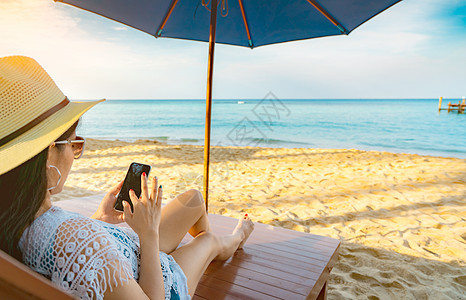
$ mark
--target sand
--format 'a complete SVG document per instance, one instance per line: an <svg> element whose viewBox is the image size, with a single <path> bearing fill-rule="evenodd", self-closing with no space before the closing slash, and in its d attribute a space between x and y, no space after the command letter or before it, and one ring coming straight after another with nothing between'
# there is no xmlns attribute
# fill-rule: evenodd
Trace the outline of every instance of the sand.
<svg viewBox="0 0 466 300"><path fill-rule="evenodd" d="M247 211L254 221L336 238L342 241L339 259L331 274L327 299L466 299L466 159L449 158L349 149L304 149L237 147L212 147L211 174L209 193L209 212L236 217ZM134 161L152 165L151 175L157 175L164 188L164 202L191 188L202 189L203 163L203 146L177 146L151 141L139 141L133 142L88 140L84 157L76 161L65 185L65 190L53 200L58 200L91 195L104 192L124 178L128 165Z"/></svg>

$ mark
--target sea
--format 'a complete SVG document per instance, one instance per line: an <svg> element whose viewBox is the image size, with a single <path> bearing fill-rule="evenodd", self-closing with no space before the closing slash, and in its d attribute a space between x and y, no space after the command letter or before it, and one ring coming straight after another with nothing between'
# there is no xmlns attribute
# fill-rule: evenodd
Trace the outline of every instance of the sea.
<svg viewBox="0 0 466 300"><path fill-rule="evenodd" d="M466 158L466 115L455 112L438 111L438 99L279 99L271 93L262 99L249 99L213 100L211 110L211 146L238 146L304 148L329 148L371 150L449 157ZM203 145L205 134L206 100L129 100L108 100L97 105L84 115L77 133L88 138L133 141L140 139L156 140L170 144L180 144ZM443 99L443 107L449 100L456 104L459 99Z"/></svg>

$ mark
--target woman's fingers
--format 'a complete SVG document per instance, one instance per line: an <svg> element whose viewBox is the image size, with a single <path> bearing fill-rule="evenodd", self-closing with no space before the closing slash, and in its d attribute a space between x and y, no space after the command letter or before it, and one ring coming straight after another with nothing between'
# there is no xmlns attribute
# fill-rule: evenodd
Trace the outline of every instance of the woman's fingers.
<svg viewBox="0 0 466 300"><path fill-rule="evenodd" d="M145 202L147 202L149 199L148 189L147 176L145 172L144 171L141 175L141 196L140 198Z"/></svg>
<svg viewBox="0 0 466 300"><path fill-rule="evenodd" d="M130 189L129 193L130 199L132 203L133 209L132 213L134 213L135 209L135 207L139 205L139 203L144 202L141 200L141 196L139 199L137 196L134 190ZM131 208L130 204L128 202L128 206Z"/></svg>
<svg viewBox="0 0 466 300"><path fill-rule="evenodd" d="M151 187L153 198L147 198L148 189L147 180L147 175L141 177L142 181L141 186L142 193L141 197L137 197L133 189L128 192L133 205L133 210L132 214L129 203L124 203L124 216L125 220L130 226L139 236L148 234L152 237L154 233L158 233L160 221L160 209L162 196L161 187L157 188L156 185ZM156 182L155 177L152 181L154 185Z"/></svg>
<svg viewBox="0 0 466 300"><path fill-rule="evenodd" d="M157 194L157 188L158 180L156 176L152 179L152 185L151 196L150 198L151 202L156 202Z"/></svg>
<svg viewBox="0 0 466 300"><path fill-rule="evenodd" d="M109 193L115 196L120 192L118 191L120 191L123 184L123 180L121 181L110 189Z"/></svg>
<svg viewBox="0 0 466 300"><path fill-rule="evenodd" d="M162 197L162 186L161 184L158 188L157 198L156 200L156 204L157 208L161 207ZM156 188L157 190L157 187Z"/></svg>
<svg viewBox="0 0 466 300"><path fill-rule="evenodd" d="M127 201L123 201L123 221L127 222L132 220L133 215L131 211L131 208L128 202Z"/></svg>

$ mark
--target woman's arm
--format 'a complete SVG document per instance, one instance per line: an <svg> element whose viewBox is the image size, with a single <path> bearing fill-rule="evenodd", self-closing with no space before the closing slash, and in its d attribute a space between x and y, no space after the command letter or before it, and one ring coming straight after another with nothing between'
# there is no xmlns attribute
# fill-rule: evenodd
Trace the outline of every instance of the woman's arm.
<svg viewBox="0 0 466 300"><path fill-rule="evenodd" d="M104 297L105 300L150 299L165 299L164 285L160 262L158 242L158 238L155 239L140 240L141 243L140 248L141 259L139 277L139 284L133 279L129 280L126 284L115 287L110 291L109 289L105 292Z"/></svg>
<svg viewBox="0 0 466 300"><path fill-rule="evenodd" d="M163 279L160 261L159 250L159 240L158 236L152 239L140 240L140 255L141 255L139 279L139 285L149 297L151 299L165 299L165 292Z"/></svg>
<svg viewBox="0 0 466 300"><path fill-rule="evenodd" d="M97 219L111 223L117 223L124 221L138 234L140 242L140 258L139 285L134 279L130 279L126 284L115 287L105 292L105 299L148 299L165 299L165 292L160 260L159 249L159 228L161 211L162 193L162 187L157 188L158 180L153 178L151 196L149 197L147 178L144 173L141 177L141 197L139 198L135 195L134 191L130 190L130 196L135 211L131 213L131 208L127 202L123 201L124 213L118 213L113 207L117 195L121 188L123 181L111 189L102 201L98 209L92 218Z"/></svg>
<svg viewBox="0 0 466 300"><path fill-rule="evenodd" d="M162 187L157 188L158 183L157 178L153 178L151 196L149 197L147 180L147 176L144 172L141 177L141 196L139 199L133 190L130 190L130 197L133 204L134 212L132 214L130 205L125 201L123 202L124 212L124 219L131 228L138 234L140 242L140 262L139 285L149 297L151 299L165 299L165 293L159 254L159 228L161 212L162 192Z"/></svg>

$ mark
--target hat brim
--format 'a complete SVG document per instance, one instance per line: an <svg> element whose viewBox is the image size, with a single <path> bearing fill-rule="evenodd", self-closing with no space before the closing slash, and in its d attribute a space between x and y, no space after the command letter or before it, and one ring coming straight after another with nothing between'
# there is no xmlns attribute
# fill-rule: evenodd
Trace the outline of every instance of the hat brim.
<svg viewBox="0 0 466 300"><path fill-rule="evenodd" d="M95 101L71 102L66 106L30 130L4 145L0 149L0 174L3 174L22 164L42 151L69 129L84 113L98 103L105 101L105 99Z"/></svg>

